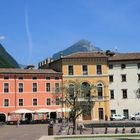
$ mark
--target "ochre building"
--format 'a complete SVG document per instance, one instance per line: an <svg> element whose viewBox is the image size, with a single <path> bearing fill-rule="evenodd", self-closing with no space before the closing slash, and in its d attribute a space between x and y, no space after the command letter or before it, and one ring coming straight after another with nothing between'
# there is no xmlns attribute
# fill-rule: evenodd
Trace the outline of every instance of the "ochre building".
<svg viewBox="0 0 140 140"><path fill-rule="evenodd" d="M92 99L94 103L94 104L93 108L91 112L88 116L84 116L82 115L78 118L81 120L104 120L109 118L110 116L109 101L108 82L108 58L106 54L102 52L80 52L65 56L61 56L60 59L53 61L50 59L43 61L40 64L39 62L39 67L42 68L51 68L55 70L63 73L63 82L70 81L75 81L77 80L81 82L81 84L90 85L94 85L95 88L91 91Z"/></svg>

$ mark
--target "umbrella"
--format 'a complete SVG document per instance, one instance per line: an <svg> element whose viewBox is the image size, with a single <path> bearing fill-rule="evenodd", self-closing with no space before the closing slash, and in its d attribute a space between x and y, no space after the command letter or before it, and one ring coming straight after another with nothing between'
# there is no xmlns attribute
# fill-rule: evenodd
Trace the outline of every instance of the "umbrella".
<svg viewBox="0 0 140 140"><path fill-rule="evenodd" d="M61 108L57 109L57 112L70 112L72 110L69 108Z"/></svg>
<svg viewBox="0 0 140 140"><path fill-rule="evenodd" d="M27 113L32 113L36 112L31 110L25 109L19 109L11 112L12 113L18 114Z"/></svg>
<svg viewBox="0 0 140 140"><path fill-rule="evenodd" d="M35 111L37 113L42 113L51 112L51 110L50 109L42 108Z"/></svg>

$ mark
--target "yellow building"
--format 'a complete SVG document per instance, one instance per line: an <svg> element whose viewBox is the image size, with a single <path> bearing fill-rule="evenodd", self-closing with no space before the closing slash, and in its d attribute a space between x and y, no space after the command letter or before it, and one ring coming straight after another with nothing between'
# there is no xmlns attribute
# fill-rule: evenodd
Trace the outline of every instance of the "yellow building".
<svg viewBox="0 0 140 140"><path fill-rule="evenodd" d="M108 71L107 62L108 58L105 53L101 52L77 52L79 53L74 53L70 55L65 56L61 56L60 59L53 61L53 62L49 60L42 62L39 64L40 68L47 68L48 66L53 69L55 70L63 73L63 82L68 81L75 81L77 80L81 82L81 84L92 85L96 86L95 87L92 91L91 93L93 98L92 99L94 103L94 105L90 115L88 116L80 116L79 119L84 120L104 120L108 117L110 116L109 105L109 101L108 82L108 74L107 69Z"/></svg>

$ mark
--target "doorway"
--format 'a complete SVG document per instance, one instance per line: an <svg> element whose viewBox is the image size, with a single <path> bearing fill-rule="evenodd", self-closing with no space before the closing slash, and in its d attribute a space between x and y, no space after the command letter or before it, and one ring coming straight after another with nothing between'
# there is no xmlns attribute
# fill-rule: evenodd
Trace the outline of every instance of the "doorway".
<svg viewBox="0 0 140 140"><path fill-rule="evenodd" d="M57 116L56 112L51 112L50 115L50 119L54 119L54 121L57 117Z"/></svg>
<svg viewBox="0 0 140 140"><path fill-rule="evenodd" d="M6 115L4 113L0 113L0 122L6 122Z"/></svg>
<svg viewBox="0 0 140 140"><path fill-rule="evenodd" d="M104 115L103 108L99 108L98 110L99 116L99 120L103 120L104 119Z"/></svg>
<svg viewBox="0 0 140 140"><path fill-rule="evenodd" d="M25 119L27 123L30 123L32 120L32 113L26 113L25 115Z"/></svg>

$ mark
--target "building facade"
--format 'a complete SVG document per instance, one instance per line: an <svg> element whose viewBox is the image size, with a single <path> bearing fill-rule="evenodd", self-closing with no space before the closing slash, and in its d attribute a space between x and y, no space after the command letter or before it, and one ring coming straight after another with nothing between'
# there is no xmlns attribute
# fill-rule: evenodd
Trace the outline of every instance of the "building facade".
<svg viewBox="0 0 140 140"><path fill-rule="evenodd" d="M108 65L109 83L110 101L110 108L111 114L117 113L118 114L125 115L127 119L128 118L129 118L131 114L135 113L140 111L140 105L139 107L140 101L140 95L139 97L140 89L140 53L125 53L121 54L115 54L114 56L110 57L109 56Z"/></svg>
<svg viewBox="0 0 140 140"><path fill-rule="evenodd" d="M60 88L62 80L62 76L61 73L55 71L50 69L43 69L45 70L37 69L9 69L1 68L0 71L0 121L9 121L13 119L17 119L16 116L12 115L13 112L20 109L25 109L33 111L35 113L31 113L21 114L23 115L21 119L39 119L39 116L35 111L39 109L46 109L50 110L49 114L46 115L45 118L56 118L60 116L59 112L57 112L57 109L61 110L59 109L62 107L60 103L61 93Z"/></svg>
<svg viewBox="0 0 140 140"><path fill-rule="evenodd" d="M63 82L69 81L73 81L73 82L77 80L81 82L81 86L82 84L89 85L94 85L95 87L90 93L93 98L94 105L91 112L92 113L87 116L85 116L81 115L78 119L83 120L104 120L105 118L110 116L109 104L108 85L108 74L107 70L108 70L107 66L107 62L108 58L105 53L101 52L78 52L80 53L76 53L69 55L65 56L61 56L61 58L52 62L49 58L49 61L46 60L40 63L39 62L39 67L42 68L47 68L49 67L55 70L63 73Z"/></svg>

